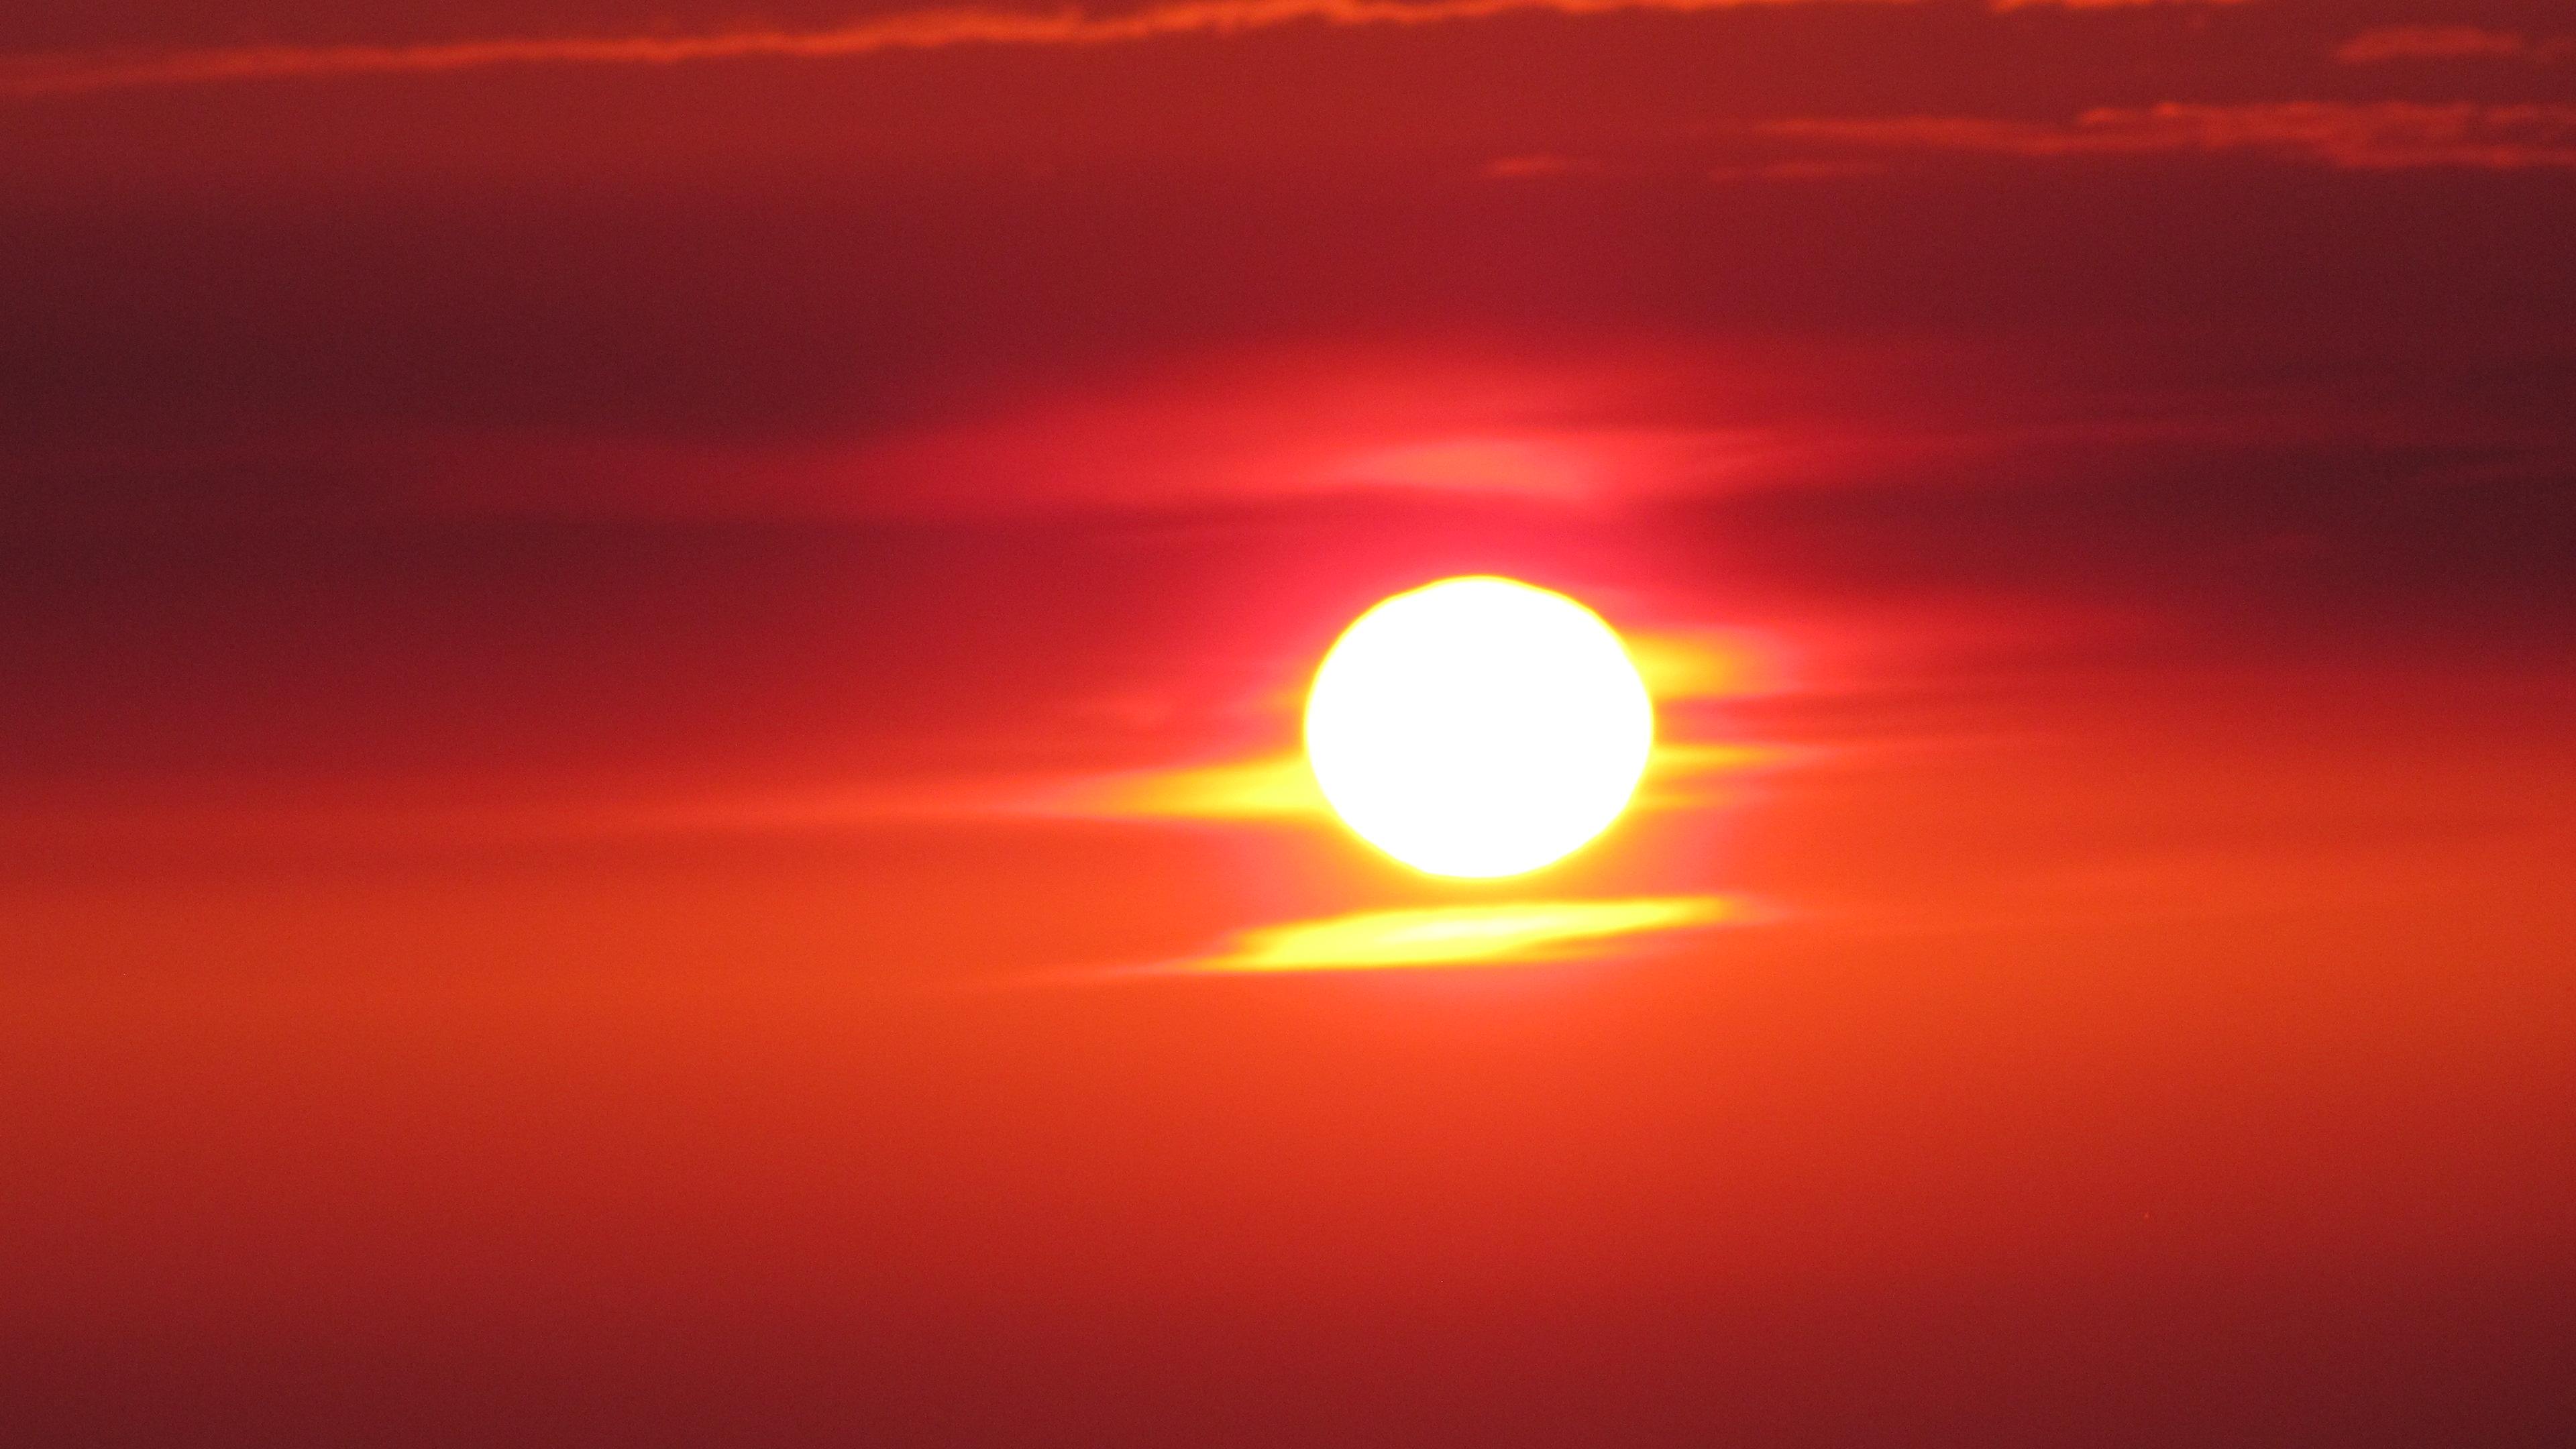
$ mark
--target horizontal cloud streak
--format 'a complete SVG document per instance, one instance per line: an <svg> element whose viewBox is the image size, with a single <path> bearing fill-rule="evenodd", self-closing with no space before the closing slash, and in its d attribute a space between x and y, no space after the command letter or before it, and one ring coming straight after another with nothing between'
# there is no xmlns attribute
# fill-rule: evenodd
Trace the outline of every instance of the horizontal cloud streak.
<svg viewBox="0 0 2576 1449"><path fill-rule="evenodd" d="M2576 105L2285 102L2239 105L2164 104L2148 108L2091 110L2066 123L2036 123L1969 117L1798 118L1759 123L1753 130L1772 137L1864 147L1947 150L2033 157L2249 152L2352 169L2392 169L2437 166L2507 169L2576 167Z"/></svg>
<svg viewBox="0 0 2576 1449"><path fill-rule="evenodd" d="M1604 955L1660 937L1711 927L1744 915L1742 904L1722 897L1696 896L1624 900L1515 902L1361 912L1329 919L1255 928L1238 933L1224 953L1187 964L1189 970L1254 973L1331 970L1482 967L1541 964Z"/></svg>
<svg viewBox="0 0 2576 1449"><path fill-rule="evenodd" d="M965 45L1090 46L1184 35L1229 34L1305 22L1342 26L1420 26L1520 14L1592 15L1646 11L1685 13L1808 4L1916 4L1921 0L1177 0L1120 14L1094 15L1075 8L1036 12L960 8L906 12L819 30L754 29L694 35L474 39L406 45L269 45L133 54L61 53L0 57L0 95L19 98L208 83L385 74L429 74L512 65L664 66L692 61L755 58L830 59ZM1999 11L2037 4L2076 8L2139 4L2240 3L2235 0L1994 0Z"/></svg>
<svg viewBox="0 0 2576 1449"><path fill-rule="evenodd" d="M2364 31L2336 49L2336 58L2351 65L2401 60L2522 59L2546 62L2576 54L2576 37L2563 36L2532 40L2517 33L2492 31L2472 26L2448 25L2383 26Z"/></svg>

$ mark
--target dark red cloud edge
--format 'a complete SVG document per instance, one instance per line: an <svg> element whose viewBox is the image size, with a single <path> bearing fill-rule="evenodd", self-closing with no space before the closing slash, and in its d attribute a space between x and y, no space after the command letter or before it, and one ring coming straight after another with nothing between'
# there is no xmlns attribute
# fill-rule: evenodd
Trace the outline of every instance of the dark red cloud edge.
<svg viewBox="0 0 2576 1449"><path fill-rule="evenodd" d="M2576 17L2549 3L1578 6L1103 11L1014 29L818 6L581 7L13 5L0 49L0 1421L13 1445L2560 1445L2576 1425L2576 993L2570 986L2576 382ZM1259 757L1294 743L1293 692L1342 622L1388 591L1484 570L1569 589L1634 633L1727 640L1757 671L1735 696L1668 707L1670 736L1766 748L1710 805L1641 814L1546 876L1473 891L1409 879L1336 832L1290 823L1091 818L1014 807L1066 782ZM1126 979L1257 926L1397 905L1699 894L1758 902L1746 924L1598 960L1473 971Z"/></svg>

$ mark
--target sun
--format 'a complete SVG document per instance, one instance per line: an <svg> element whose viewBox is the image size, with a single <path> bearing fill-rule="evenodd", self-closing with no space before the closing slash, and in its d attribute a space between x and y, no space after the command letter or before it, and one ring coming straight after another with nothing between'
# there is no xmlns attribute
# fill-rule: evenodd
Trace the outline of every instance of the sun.
<svg viewBox="0 0 2576 1449"><path fill-rule="evenodd" d="M1603 831L1626 808L1654 742L1653 707L1644 683L1616 633L1590 609L1560 594L1497 576L1446 579L1384 600L1357 619L1328 652L1310 689L1305 718L1307 756L1327 801L1354 831L1390 856L1434 876L1485 878L1522 874L1559 860Z"/></svg>

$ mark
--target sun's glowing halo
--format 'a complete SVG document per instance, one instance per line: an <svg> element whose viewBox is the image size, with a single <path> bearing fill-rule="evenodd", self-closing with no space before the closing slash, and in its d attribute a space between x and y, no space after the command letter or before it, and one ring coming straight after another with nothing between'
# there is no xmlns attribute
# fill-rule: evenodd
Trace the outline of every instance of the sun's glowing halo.
<svg viewBox="0 0 2576 1449"><path fill-rule="evenodd" d="M1354 622L1327 653L1309 694L1305 720L1307 755L1326 798L1351 829L1389 855L1429 874L1478 878L1517 875L1554 862L1599 834L1621 813L1635 788L1653 743L1653 708L1645 686L1616 634L1593 612L1563 595L1508 579L1470 576L1445 580L1384 600Z"/></svg>

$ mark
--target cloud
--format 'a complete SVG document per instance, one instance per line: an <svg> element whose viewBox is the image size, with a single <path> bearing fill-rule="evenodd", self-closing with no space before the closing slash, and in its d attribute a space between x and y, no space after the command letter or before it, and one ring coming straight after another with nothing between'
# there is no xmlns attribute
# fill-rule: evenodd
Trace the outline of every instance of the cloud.
<svg viewBox="0 0 2576 1449"><path fill-rule="evenodd" d="M1757 123L1752 130L1770 137L1862 147L1966 151L2032 157L2248 152L2351 169L2388 169L2443 166L2501 170L2576 167L2576 105L2534 104L2281 102L2237 105L2163 104L2147 108L2100 108L2063 123L1930 116L1786 119Z"/></svg>
<svg viewBox="0 0 2576 1449"><path fill-rule="evenodd" d="M1878 460L1875 441L1821 437L1796 414L1739 421L1690 417L1684 390L1712 365L1742 394L1827 384L1789 371L1826 364L1773 357L1712 363L1646 348L1607 348L1549 359L1484 354L1467 343L1380 348L1340 346L1201 353L1185 364L1076 380L1004 409L861 439L790 440L771 445L508 435L403 445L432 480L423 489L433 508L474 512L527 507L533 499L565 511L972 517L1071 507L1148 511L1223 502L1376 496L1580 511L1650 498L1857 472ZM1768 362L1773 376L1737 378Z"/></svg>
<svg viewBox="0 0 2576 1449"><path fill-rule="evenodd" d="M2336 58L2351 65L2403 60L2518 59L2547 62L2576 55L2576 37L2562 36L2533 40L2516 33L2492 31L2465 25L2405 25L2377 27L2362 32L2336 49Z"/></svg>
<svg viewBox="0 0 2576 1449"><path fill-rule="evenodd" d="M2085 10L2092 9L2124 9L2176 3L2196 3L2194 0L1990 0L1990 8L1999 12L2040 8ZM2253 0L2196 0L2200 3L2219 5L2253 3Z"/></svg>
<svg viewBox="0 0 2576 1449"><path fill-rule="evenodd" d="M1463 333L1452 339L1191 349L1143 365L1061 369L1049 380L912 416L773 420L755 409L735 432L659 433L639 414L579 417L548 427L492 425L477 396L453 403L441 426L389 423L375 436L337 417L284 419L270 435L33 443L6 450L20 477L0 494L0 526L51 527L69 521L155 527L181 519L583 518L665 522L895 520L944 525L1080 515L1162 527L1212 508L1390 509L1545 530L1606 527L1688 501L1825 490L2044 484L2079 458L2251 444L2305 446L2348 435L2355 422L2337 402L2099 387L2037 368L2031 351L1973 338L1813 343L1765 339L1699 347L1592 337L1556 341L1551 353ZM2443 434L2461 447L2523 446L2523 439ZM255 395L238 410L250 415L291 405ZM2104 344L2083 341L2064 355L2099 358Z"/></svg>
<svg viewBox="0 0 2576 1449"><path fill-rule="evenodd" d="M1204 972L1259 973L1329 970L1528 965L1579 959L1743 917L1743 904L1715 895L1600 901L1516 902L1360 912L1326 919L1254 928L1237 933L1220 953L1187 963L1185 969Z"/></svg>
<svg viewBox="0 0 2576 1449"><path fill-rule="evenodd" d="M829 59L970 45L1093 47L1184 35L1225 35L1302 23L1338 26L1420 26L1532 13L1581 16L1641 11L1684 13L1808 4L1917 4L1921 0L1169 0L1131 11L1096 15L1077 8L1037 11L948 8L878 16L818 30L750 29L700 34L468 39L416 44L268 45L140 53L50 53L0 57L0 96L29 97L210 83L379 74L432 74L513 65L664 66L695 61L758 58ZM1997 11L2041 5L2071 8L2157 4L2226 4L2243 0L1992 0Z"/></svg>
<svg viewBox="0 0 2576 1449"><path fill-rule="evenodd" d="M1324 821L1331 812L1302 754L1291 752L1249 761L1148 770L1056 783L1033 799L1034 812L1114 819L1246 820Z"/></svg>
<svg viewBox="0 0 2576 1449"><path fill-rule="evenodd" d="M1599 173L1605 169L1599 161L1561 156L1553 153L1539 152L1498 158L1481 167L1481 174L1492 179L1523 180Z"/></svg>
<svg viewBox="0 0 2576 1449"><path fill-rule="evenodd" d="M1708 180L1721 183L1752 181L1777 181L1794 182L1839 180L1881 175L1886 165L1877 161L1794 158L1753 166L1718 166L1705 173Z"/></svg>

